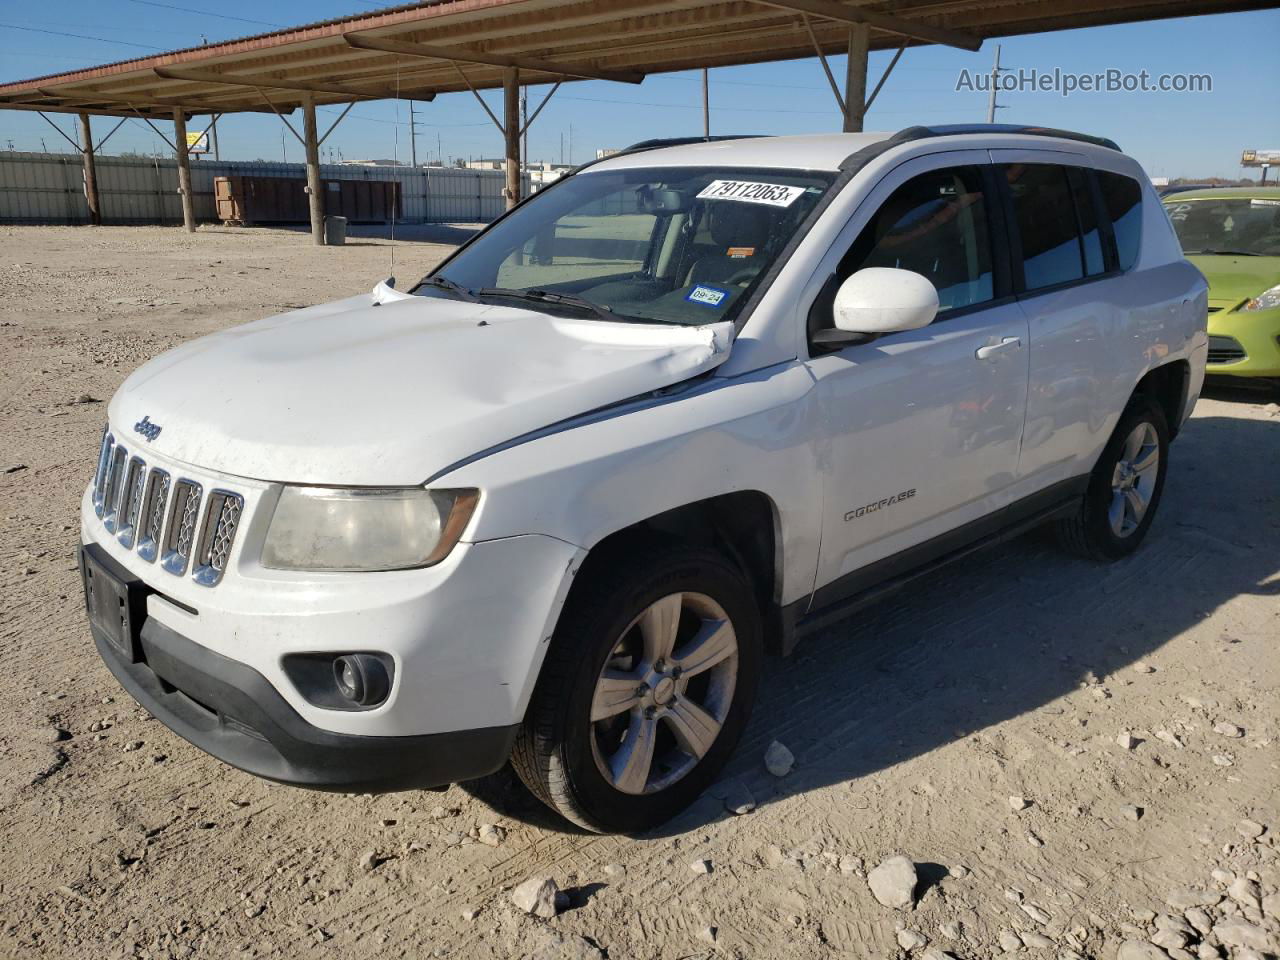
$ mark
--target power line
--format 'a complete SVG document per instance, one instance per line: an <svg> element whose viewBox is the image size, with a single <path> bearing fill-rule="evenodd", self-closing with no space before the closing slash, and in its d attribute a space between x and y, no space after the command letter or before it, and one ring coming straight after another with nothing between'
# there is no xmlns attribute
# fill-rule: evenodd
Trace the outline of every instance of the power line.
<svg viewBox="0 0 1280 960"><path fill-rule="evenodd" d="M49 30L6 23L0 23L0 28L5 28L72 38L90 40L153 50L162 50L166 48L132 42L58 31Z"/></svg>
<svg viewBox="0 0 1280 960"><path fill-rule="evenodd" d="M129 0L133 3L155 7L163 8L205 16L214 17L226 20L284 29L286 25L229 15L205 10L149 0Z"/></svg>
<svg viewBox="0 0 1280 960"><path fill-rule="evenodd" d="M348 119L353 119L407 127L407 121L371 117L349 112ZM423 122L419 125L426 127L486 127L491 124L487 121L473 123L467 123L447 124ZM317 107L317 113L327 113L333 115L341 112L337 110Z"/></svg>

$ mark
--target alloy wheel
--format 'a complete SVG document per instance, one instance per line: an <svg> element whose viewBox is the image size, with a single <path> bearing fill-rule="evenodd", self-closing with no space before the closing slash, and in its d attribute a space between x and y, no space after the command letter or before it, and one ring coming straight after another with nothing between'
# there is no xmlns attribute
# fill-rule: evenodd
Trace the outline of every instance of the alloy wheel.
<svg viewBox="0 0 1280 960"><path fill-rule="evenodd" d="M591 745L598 771L620 792L636 795L654 793L669 787L693 770L714 744L732 706L738 671L738 643L735 628L723 608L704 593L672 593L654 602L635 618L616 642L596 683L591 706Z"/></svg>
<svg viewBox="0 0 1280 960"><path fill-rule="evenodd" d="M1112 533L1122 538L1132 535L1141 524L1149 508L1160 470L1160 453L1158 435L1153 423L1143 421L1136 426L1125 440L1118 460L1113 470L1111 503L1107 512Z"/></svg>

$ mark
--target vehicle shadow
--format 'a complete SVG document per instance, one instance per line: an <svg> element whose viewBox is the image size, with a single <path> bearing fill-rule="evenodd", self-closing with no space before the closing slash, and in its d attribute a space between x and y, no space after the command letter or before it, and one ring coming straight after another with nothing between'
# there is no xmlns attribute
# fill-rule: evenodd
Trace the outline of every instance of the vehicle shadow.
<svg viewBox="0 0 1280 960"><path fill-rule="evenodd" d="M1204 398L1236 403L1265 404L1272 402L1280 403L1280 378L1270 379L1217 376L1206 378L1201 394Z"/></svg>
<svg viewBox="0 0 1280 960"><path fill-rule="evenodd" d="M727 781L745 783L759 807L810 790L847 782L856 795L860 779L1009 719L1035 710L1063 711L1054 701L1086 684L1092 685L1144 658L1243 593L1280 599L1280 499L1274 492L1274 465L1280 461L1280 418L1206 417L1191 421L1171 449L1171 468L1159 513L1142 548L1132 557L1108 566L1065 555L1043 530L980 553L802 641L792 658L768 658L751 723L719 782L685 813L652 835L682 834L728 816L718 795ZM495 778L506 785L496 793L462 787L514 818L564 832L579 832L520 794L509 771ZM793 751L797 764L788 776L776 779L764 769L762 757L774 738Z"/></svg>
<svg viewBox="0 0 1280 960"><path fill-rule="evenodd" d="M486 225L477 223L399 223L394 225L386 224L354 224L348 226L347 237L365 240L395 240L456 246L468 241Z"/></svg>

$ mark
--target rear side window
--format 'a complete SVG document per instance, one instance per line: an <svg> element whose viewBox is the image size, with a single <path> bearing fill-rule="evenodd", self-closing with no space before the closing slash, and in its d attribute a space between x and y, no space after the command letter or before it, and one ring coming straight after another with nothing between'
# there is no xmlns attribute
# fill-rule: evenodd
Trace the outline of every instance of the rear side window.
<svg viewBox="0 0 1280 960"><path fill-rule="evenodd" d="M1142 190L1138 182L1127 176L1099 170L1097 175L1105 208L1112 222L1118 256L1118 266L1122 271L1131 269L1136 262L1141 241Z"/></svg>
<svg viewBox="0 0 1280 960"><path fill-rule="evenodd" d="M987 207L980 170L975 167L959 167L932 171L910 179L895 190L866 225L842 261L838 273L839 281L864 267L893 267L917 272L928 278L938 291L941 312L991 300L995 294Z"/></svg>
<svg viewBox="0 0 1280 960"><path fill-rule="evenodd" d="M1031 291L1081 279L1085 276L1081 240L1073 196L1065 167L1045 164L1013 164L1003 167L1012 200L1017 228L1020 236L1025 287Z"/></svg>
<svg viewBox="0 0 1280 960"><path fill-rule="evenodd" d="M1106 269L1099 218L1088 171L1081 168L1068 167L1069 180L1074 198L1076 213L1081 233L1086 276L1094 276L1104 273Z"/></svg>

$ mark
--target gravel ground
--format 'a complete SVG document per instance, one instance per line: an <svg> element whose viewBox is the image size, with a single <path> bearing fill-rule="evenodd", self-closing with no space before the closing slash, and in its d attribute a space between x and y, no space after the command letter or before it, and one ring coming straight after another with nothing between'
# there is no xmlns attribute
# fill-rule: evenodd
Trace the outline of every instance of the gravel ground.
<svg viewBox="0 0 1280 960"><path fill-rule="evenodd" d="M391 244L368 231L345 248L313 248L301 232L204 228L195 236L164 228L0 228L0 637L7 660L0 702L0 956L47 957L714 957L888 957L1239 958L1280 954L1280 697L1280 485L1280 414L1267 397L1213 391L1175 445L1165 504L1142 552L1109 568L1070 559L1035 534L986 553L807 641L792 659L769 661L754 721L723 783L668 830L640 839L580 835L542 812L501 777L439 793L352 796L312 793L262 782L220 765L168 732L123 695L91 649L73 557L78 497L91 471L106 400L136 364L186 339L254 318L366 289L390 272ZM405 230L393 247L402 279L417 277L469 231L462 227ZM789 773L774 777L763 761L775 739L795 756Z"/></svg>

